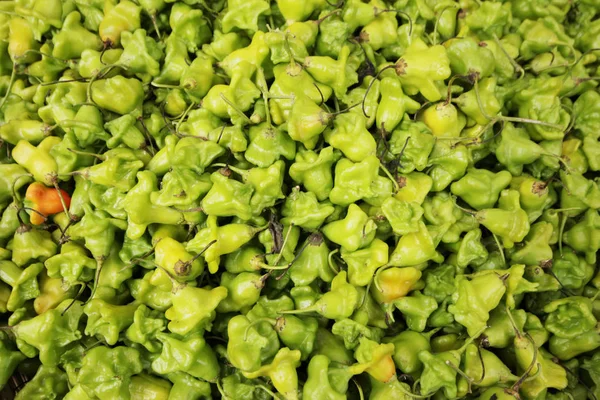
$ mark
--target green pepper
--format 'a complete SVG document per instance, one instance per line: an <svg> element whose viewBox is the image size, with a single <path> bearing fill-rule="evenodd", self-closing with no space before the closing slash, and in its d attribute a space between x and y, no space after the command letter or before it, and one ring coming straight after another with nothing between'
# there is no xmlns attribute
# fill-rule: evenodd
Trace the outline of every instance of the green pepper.
<svg viewBox="0 0 600 400"><path fill-rule="evenodd" d="M86 351L81 364L78 374L77 382L83 389L90 398L96 397L100 399L123 398L130 398L130 385L134 376L142 372L142 365L139 351L133 348L119 346L112 348L102 346L98 346Z"/></svg>
<svg viewBox="0 0 600 400"><path fill-rule="evenodd" d="M213 350L206 342L201 333L193 333L184 337L178 335L163 333L156 333L156 338L161 341L163 345L161 355L152 362L152 369L159 374L165 374L180 371L185 372L194 377L210 381L215 381L218 376L220 368Z"/></svg>
<svg viewBox="0 0 600 400"><path fill-rule="evenodd" d="M129 326L125 332L126 338L131 342L140 344L146 348L149 352L156 352L160 351L160 343L155 339L155 335L159 332L161 332L167 327L167 322L161 313L150 309L145 304L140 304L134 312L132 324Z"/></svg>
<svg viewBox="0 0 600 400"><path fill-rule="evenodd" d="M140 19L141 7L132 2L126 0L117 4L109 4L105 10L104 16L98 27L98 32L100 37L107 47L114 45L118 45L120 42L121 34L125 31L133 31L136 29L140 28Z"/></svg>
<svg viewBox="0 0 600 400"><path fill-rule="evenodd" d="M232 318L228 324L228 328L227 359L236 367L243 371L254 371L260 368L263 362L274 356L279 348L279 341L276 333L270 324L252 324L244 315L239 315Z"/></svg>
<svg viewBox="0 0 600 400"><path fill-rule="evenodd" d="M348 208L348 212L345 218L325 225L322 229L323 234L331 241L340 245L347 251L352 252L371 243L375 236L376 226L375 222L369 219L366 213L359 207L355 204L350 204Z"/></svg>
<svg viewBox="0 0 600 400"><path fill-rule="evenodd" d="M50 366L42 365L37 371L35 375L17 394L15 399L22 400L37 398L42 398L48 396L63 397L69 390L66 374L59 368Z"/></svg>
<svg viewBox="0 0 600 400"><path fill-rule="evenodd" d="M498 275L494 274L486 274L469 280L463 276L456 276L457 290L452 296L452 304L448 306L448 311L453 314L456 321L467 328L469 335L472 336L484 329L489 318L489 312L495 308L499 303L506 290L504 283Z"/></svg>
<svg viewBox="0 0 600 400"><path fill-rule="evenodd" d="M289 271L290 279L298 286L303 286L310 285L315 279L319 278L326 282L331 282L334 276L333 270L331 271L328 260L330 251L322 235L318 233L312 233L306 240L306 245L302 245L304 249L290 268Z"/></svg>
<svg viewBox="0 0 600 400"><path fill-rule="evenodd" d="M40 359L44 365L51 367L58 365L60 356L71 343L79 340L83 336L78 329L79 321L84 311L81 302L66 299L59 306L29 320L22 321L17 325L13 327L13 332L17 339L17 345L23 344L33 347L39 351Z"/></svg>
<svg viewBox="0 0 600 400"><path fill-rule="evenodd" d="M216 315L216 309L220 302L225 299L228 293L226 288L222 286L217 287L211 290L187 286L182 289L176 291L172 297L172 306L165 312L165 316L169 321L168 328L172 332L183 336L198 330L210 330L212 323Z"/></svg>
<svg viewBox="0 0 600 400"><path fill-rule="evenodd" d="M303 388L303 397L308 398L322 400L326 399L333 400L342 400L346 398L345 391L340 391L341 388L337 387L336 383L335 374L337 369L331 365L332 361L326 355L318 354L312 356L307 368L308 373L308 377ZM348 380L351 379L348 372Z"/></svg>

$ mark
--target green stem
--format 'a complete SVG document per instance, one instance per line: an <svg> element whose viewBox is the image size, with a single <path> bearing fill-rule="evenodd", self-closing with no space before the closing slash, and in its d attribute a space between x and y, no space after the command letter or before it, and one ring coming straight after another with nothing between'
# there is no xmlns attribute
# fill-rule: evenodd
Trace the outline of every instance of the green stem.
<svg viewBox="0 0 600 400"><path fill-rule="evenodd" d="M0 110L1 110L11 93L12 88L16 79L16 72L17 64L15 63L14 62L12 70L8 87L5 95L0 103Z"/></svg>

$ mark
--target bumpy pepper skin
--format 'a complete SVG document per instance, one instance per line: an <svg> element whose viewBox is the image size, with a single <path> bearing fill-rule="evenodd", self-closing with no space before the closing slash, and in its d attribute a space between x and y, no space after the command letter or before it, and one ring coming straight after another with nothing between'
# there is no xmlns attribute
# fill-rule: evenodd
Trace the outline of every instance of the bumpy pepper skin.
<svg viewBox="0 0 600 400"><path fill-rule="evenodd" d="M262 363L275 355L279 347L279 341L276 333L269 324L261 324L251 325L251 322L244 315L239 315L234 317L229 321L227 329L229 338L227 346L227 356L229 361L237 368L243 371L256 371L262 364Z"/></svg>
<svg viewBox="0 0 600 400"><path fill-rule="evenodd" d="M467 328L469 335L473 336L484 329L489 318L489 312L495 308L499 303L506 290L503 282L500 277L494 274L488 274L469 280L461 276L457 276L457 290L452 296L452 304L448 307L448 311L454 315L455 320Z"/></svg>
<svg viewBox="0 0 600 400"><path fill-rule="evenodd" d="M171 332L176 333L183 336L195 331L204 329L209 331L216 315L215 311L218 305L223 299L227 297L227 289L222 286L217 287L211 290L187 286L177 291L173 296L173 305L165 313L165 317L170 320L168 327Z"/></svg>
<svg viewBox="0 0 600 400"><path fill-rule="evenodd" d="M47 396L63 397L69 390L68 386L67 375L59 368L42 365L38 370L34 377L20 390L15 399L20 400L24 400L34 398L41 398Z"/></svg>
<svg viewBox="0 0 600 400"><path fill-rule="evenodd" d="M186 372L194 377L210 381L215 381L219 373L220 368L215 353L199 333L192 334L182 337L161 332L156 335L157 339L161 341L163 345L162 351L159 357L152 362L152 369L159 374L165 374L178 371Z"/></svg>
<svg viewBox="0 0 600 400"><path fill-rule="evenodd" d="M131 381L133 376L142 372L142 364L139 351L133 348L121 346L111 348L103 346L99 346L89 350L85 354L81 363L77 380L87 395L92 398L95 396L101 399L122 398L129 398L129 390Z"/></svg>
<svg viewBox="0 0 600 400"><path fill-rule="evenodd" d="M94 81L91 86L93 102L102 108L109 110L122 115L131 113L141 108L144 95L142 84L138 79L128 79L121 76L116 77Z"/></svg>
<svg viewBox="0 0 600 400"><path fill-rule="evenodd" d="M60 357L69 344L81 339L82 335L78 328L80 318L83 313L83 307L80 302L76 301L67 309L72 300L65 300L57 307L29 320L22 321L12 329L17 339L17 344L22 343L33 347L39 351L40 359L44 365L52 367L58 365Z"/></svg>
<svg viewBox="0 0 600 400"><path fill-rule="evenodd" d="M323 234L331 241L340 245L346 250L351 252L367 245L374 239L377 226L374 221L370 220L367 214L359 207L355 204L351 204L348 208L348 212L345 218L337 221L332 222L324 226L322 230Z"/></svg>

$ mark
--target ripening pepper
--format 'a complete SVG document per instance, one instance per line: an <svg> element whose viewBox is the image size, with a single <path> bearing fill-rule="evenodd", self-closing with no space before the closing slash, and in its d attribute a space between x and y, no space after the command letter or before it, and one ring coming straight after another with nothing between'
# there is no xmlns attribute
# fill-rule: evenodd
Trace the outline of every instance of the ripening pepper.
<svg viewBox="0 0 600 400"><path fill-rule="evenodd" d="M366 338L360 338L359 344L354 353L355 357L358 362L349 367L349 371L355 374L366 372L374 379L381 382L389 382L395 376L396 368L392 356L394 352L394 343L387 343L381 344Z"/></svg>
<svg viewBox="0 0 600 400"><path fill-rule="evenodd" d="M466 124L466 120L465 115L452 104L447 102L440 102L427 107L419 117L431 131L434 137L447 138L459 137Z"/></svg>
<svg viewBox="0 0 600 400"><path fill-rule="evenodd" d="M242 372L246 378L254 379L263 376L269 377L277 391L283 395L285 399L294 400L298 400L298 378L296 369L300 364L301 354L299 350L294 350L284 347L279 350L270 364L264 365L252 372Z"/></svg>
<svg viewBox="0 0 600 400"><path fill-rule="evenodd" d="M104 16L98 27L98 32L106 47L110 47L119 45L122 31L133 31L140 28L140 19L141 7L130 1L126 0L114 5L109 4L105 11Z"/></svg>
<svg viewBox="0 0 600 400"><path fill-rule="evenodd" d="M15 161L33 175L34 179L49 186L53 184L55 178L58 171L58 166L55 160L50 154L52 148L61 142L60 138L53 136L49 136L40 142L37 147L24 140L20 140L12 150L12 156Z"/></svg>
<svg viewBox="0 0 600 400"><path fill-rule="evenodd" d="M380 269L374 277L375 284L371 286L371 290L375 299L381 303L390 303L398 299L407 295L411 290L415 290L418 282L422 275L421 271L413 267L392 267L394 268Z"/></svg>
<svg viewBox="0 0 600 400"><path fill-rule="evenodd" d="M215 381L219 374L220 368L215 354L211 347L207 344L201 333L195 333L182 337L178 335L161 332L156 334L156 338L162 342L163 346L160 356L152 361L152 370L160 374L166 374L178 371L185 372L194 377L208 381Z"/></svg>

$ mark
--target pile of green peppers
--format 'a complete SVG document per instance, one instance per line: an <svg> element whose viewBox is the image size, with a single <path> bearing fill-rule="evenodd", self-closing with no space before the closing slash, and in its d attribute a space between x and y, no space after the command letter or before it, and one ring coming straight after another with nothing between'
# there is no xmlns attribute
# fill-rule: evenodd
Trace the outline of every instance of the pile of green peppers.
<svg viewBox="0 0 600 400"><path fill-rule="evenodd" d="M16 400L57 399L78 400L148 399L311 400L371 399L600 400L600 210L600 1L586 0L328 0L12 0L0 2L0 386L16 392ZM15 388L15 377L27 378Z"/></svg>

